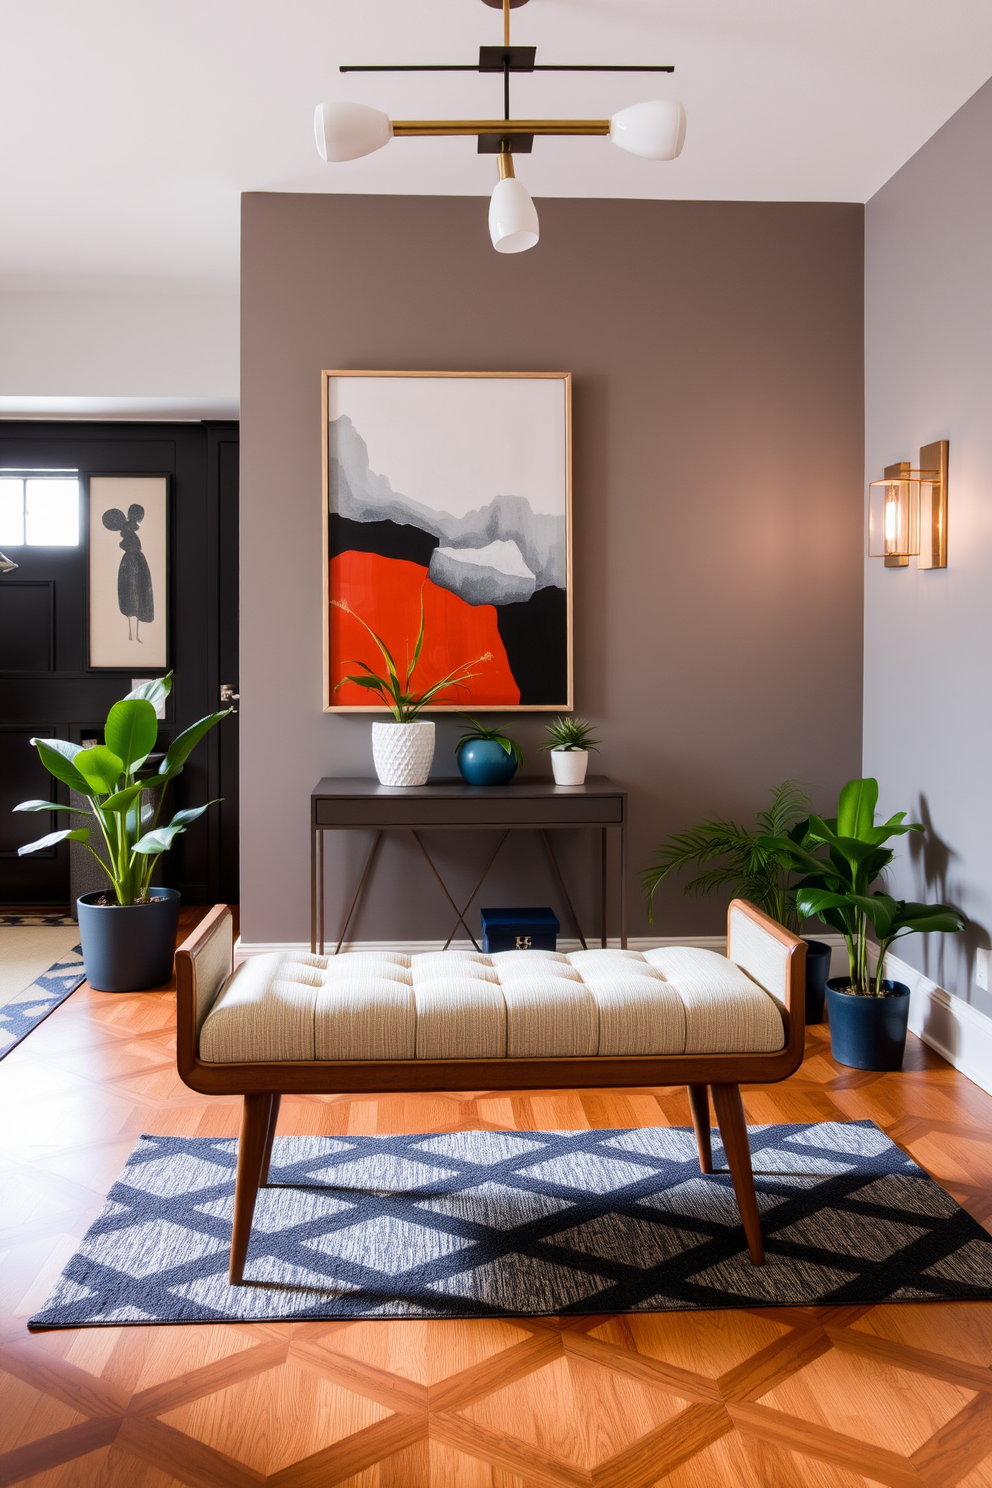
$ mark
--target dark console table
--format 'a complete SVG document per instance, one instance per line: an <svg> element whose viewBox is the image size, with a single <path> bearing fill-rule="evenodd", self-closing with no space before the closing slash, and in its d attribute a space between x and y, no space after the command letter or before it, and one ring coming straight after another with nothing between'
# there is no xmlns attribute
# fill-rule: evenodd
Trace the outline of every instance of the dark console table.
<svg viewBox="0 0 992 1488"><path fill-rule="evenodd" d="M444 780L417 787L387 787L365 778L324 778L311 792L311 950L324 952L324 832L339 830L371 830L375 836L335 946L340 951L362 892L370 876L384 831L409 830L456 915L448 945L461 924L476 946L478 942L464 919L510 831L525 829L539 833L583 948L587 944L561 873L549 834L557 828L595 828L601 832L601 882L600 927L602 945L607 943L608 903L608 833L612 828L619 836L618 884L621 946L627 944L626 876L627 795L623 789L606 777L592 776L581 787L558 787L550 780L521 778L501 787L472 787L459 779ZM421 839L421 830L494 829L502 834L469 900L459 909Z"/></svg>

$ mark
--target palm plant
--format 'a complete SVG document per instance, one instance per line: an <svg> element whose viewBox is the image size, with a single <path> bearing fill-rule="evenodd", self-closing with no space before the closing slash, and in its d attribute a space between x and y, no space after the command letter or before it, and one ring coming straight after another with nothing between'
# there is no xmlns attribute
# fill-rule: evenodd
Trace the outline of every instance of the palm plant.
<svg viewBox="0 0 992 1488"><path fill-rule="evenodd" d="M844 936L849 958L849 990L853 995L883 997L884 957L895 940L909 933L956 932L964 929L963 917L950 906L897 900L880 889L870 893L871 886L893 860L894 851L885 845L890 838L911 832L924 833L923 824L905 822L906 812L899 812L882 824L874 824L879 784L872 778L850 780L839 794L837 817L825 819L810 814L804 841L775 832L761 842L765 851L782 855L792 871L805 874L793 891L799 916L818 916ZM870 973L868 926L874 930L878 944L878 960L874 974ZM814 855L823 846L827 849L826 857Z"/></svg>
<svg viewBox="0 0 992 1488"><path fill-rule="evenodd" d="M398 723L413 722L438 694L449 686L463 687L476 673L469 669L481 662L492 660L492 653L488 652L454 669L446 676L420 692L413 691L413 680L422 650L425 627L423 588L420 599L420 621L412 659L408 656L402 681L395 661L385 642L345 601L332 600L331 604L353 617L368 632L382 655L386 669L386 675L380 675L360 659L346 663L361 668L361 675L348 675L335 685L335 692L348 681L380 697Z"/></svg>
<svg viewBox="0 0 992 1488"><path fill-rule="evenodd" d="M31 740L49 774L89 801L89 807L79 808L52 801L28 800L13 808L17 812L61 812L92 817L104 841L107 861L90 846L91 827L82 826L55 831L18 849L21 856L67 840L81 842L105 871L119 906L148 903L150 881L158 856L170 848L177 837L213 803L177 811L168 825L158 825L166 785L181 772L192 749L231 709L207 715L173 740L156 774L139 776L158 738L157 712L171 689L171 674L144 683L112 707L105 723L104 744L87 748L62 740L38 737ZM141 804L145 792L158 792L153 804Z"/></svg>
<svg viewBox="0 0 992 1488"><path fill-rule="evenodd" d="M723 887L730 887L734 895L746 898L788 929L797 924L796 890L791 883L793 872L789 849L804 842L810 797L804 785L791 778L771 790L772 801L768 809L758 813L753 829L721 817L704 819L684 831L672 835L658 847L654 861L641 874L642 889L648 901L649 919L653 924L653 899L659 887L670 875L693 866L713 865L685 884L684 893L704 894Z"/></svg>

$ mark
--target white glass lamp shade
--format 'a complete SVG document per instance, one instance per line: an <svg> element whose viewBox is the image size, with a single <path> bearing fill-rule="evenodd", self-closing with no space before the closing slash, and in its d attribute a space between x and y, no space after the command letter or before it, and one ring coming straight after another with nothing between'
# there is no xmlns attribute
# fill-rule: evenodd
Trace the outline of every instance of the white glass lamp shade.
<svg viewBox="0 0 992 1488"><path fill-rule="evenodd" d="M620 111L611 118L610 137L613 143L628 152L644 158L658 160L671 160L678 157L683 147L686 128L686 114L682 104L671 100L655 100L636 104Z"/></svg>
<svg viewBox="0 0 992 1488"><path fill-rule="evenodd" d="M921 483L919 479L887 479L871 482L869 486L869 556L888 557L907 557L920 554L920 529L919 518Z"/></svg>
<svg viewBox="0 0 992 1488"><path fill-rule="evenodd" d="M361 157L378 150L392 139L392 122L386 114L364 105L346 102L329 102L317 106L314 118L315 135L318 152L326 162L340 162Z"/></svg>
<svg viewBox="0 0 992 1488"><path fill-rule="evenodd" d="M494 248L500 253L516 253L525 251L536 245L539 240L539 222L533 202L523 185L514 177L508 177L498 182L492 194L489 213L489 229Z"/></svg>

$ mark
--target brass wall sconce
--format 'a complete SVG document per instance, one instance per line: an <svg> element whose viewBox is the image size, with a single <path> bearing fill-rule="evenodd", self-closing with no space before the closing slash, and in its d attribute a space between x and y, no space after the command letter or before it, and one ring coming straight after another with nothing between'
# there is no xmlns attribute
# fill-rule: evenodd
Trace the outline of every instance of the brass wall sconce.
<svg viewBox="0 0 992 1488"><path fill-rule="evenodd" d="M907 567L911 556L916 556L921 569L947 568L947 492L948 440L934 441L921 448L919 468L912 468L908 460L886 467L883 479L869 484L869 556L882 556L886 567Z"/></svg>

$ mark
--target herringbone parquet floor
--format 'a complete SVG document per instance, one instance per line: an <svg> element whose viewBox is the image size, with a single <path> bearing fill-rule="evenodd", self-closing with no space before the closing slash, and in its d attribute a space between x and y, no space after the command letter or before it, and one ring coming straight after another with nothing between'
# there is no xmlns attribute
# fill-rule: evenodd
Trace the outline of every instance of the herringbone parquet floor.
<svg viewBox="0 0 992 1488"><path fill-rule="evenodd" d="M0 1368L0 1483L45 1488L601 1488L709 1488L724 1484L742 1488L989 1488L992 1483L992 1304L931 1304L538 1320L351 1323L88 1329L29 1336L24 1327L92 1218L140 1132L235 1136L238 1103L196 1096L178 1081L173 1062L174 1008L170 993L110 997L83 987L0 1065L0 1116L8 1159L0 1249L4 1316ZM783 1085L745 1094L749 1120L763 1122L872 1117L982 1222L992 1228L992 1100L913 1039L903 1073L866 1075L834 1065L822 1030L815 1030L802 1071ZM279 1130L300 1134L689 1124L684 1091L611 1092L287 1099Z"/></svg>

